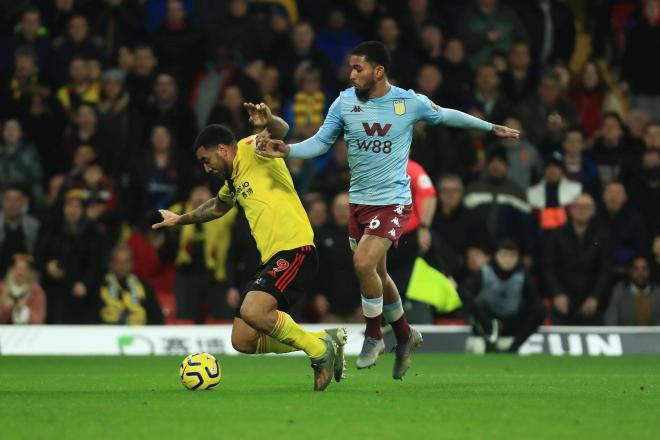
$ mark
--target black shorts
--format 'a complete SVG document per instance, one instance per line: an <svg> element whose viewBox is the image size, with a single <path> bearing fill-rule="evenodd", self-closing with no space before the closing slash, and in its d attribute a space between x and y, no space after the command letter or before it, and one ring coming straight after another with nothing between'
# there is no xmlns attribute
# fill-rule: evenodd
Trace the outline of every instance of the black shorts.
<svg viewBox="0 0 660 440"><path fill-rule="evenodd" d="M294 249L278 252L264 264L257 268L255 274L245 287L242 294L241 303L249 291L261 291L271 294L277 301L279 310L285 311L300 300L311 289L318 270L318 255L315 247L310 245Z"/></svg>

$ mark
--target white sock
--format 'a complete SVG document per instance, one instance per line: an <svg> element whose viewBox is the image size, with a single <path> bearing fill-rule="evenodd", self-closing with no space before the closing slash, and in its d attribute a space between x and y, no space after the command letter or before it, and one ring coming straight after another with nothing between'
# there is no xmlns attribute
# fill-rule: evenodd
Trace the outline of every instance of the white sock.
<svg viewBox="0 0 660 440"><path fill-rule="evenodd" d="M375 318L383 313L383 297L381 296L377 298L367 298L364 296L362 296L362 307L364 316L368 318Z"/></svg>
<svg viewBox="0 0 660 440"><path fill-rule="evenodd" d="M383 306L383 315L386 321L389 323L396 321L402 317L404 313L401 298L396 302L391 304L387 304Z"/></svg>

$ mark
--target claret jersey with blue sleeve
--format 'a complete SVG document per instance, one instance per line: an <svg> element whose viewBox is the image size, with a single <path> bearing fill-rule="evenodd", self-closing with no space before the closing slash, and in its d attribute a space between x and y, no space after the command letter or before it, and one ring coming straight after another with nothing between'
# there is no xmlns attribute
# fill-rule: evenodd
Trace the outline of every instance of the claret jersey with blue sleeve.
<svg viewBox="0 0 660 440"><path fill-rule="evenodd" d="M352 87L341 92L330 108L322 126L314 136L300 143L291 145L291 156L307 158L316 156L328 150L342 131L348 150L348 159L351 176L349 198L351 203L369 205L406 205L411 203L410 182L406 170L412 138L414 123L421 120L434 124L444 123L453 126L491 130L491 124L457 111L439 107L426 97L412 91L392 86L384 96L364 101L358 99Z"/></svg>

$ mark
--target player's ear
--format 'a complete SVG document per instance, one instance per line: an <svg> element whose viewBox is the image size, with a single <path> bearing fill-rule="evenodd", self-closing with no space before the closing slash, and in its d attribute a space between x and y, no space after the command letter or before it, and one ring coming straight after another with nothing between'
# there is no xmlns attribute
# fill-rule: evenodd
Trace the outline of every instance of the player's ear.
<svg viewBox="0 0 660 440"><path fill-rule="evenodd" d="M385 73L384 68L382 65L378 65L375 69L376 78L378 79L382 79L383 78Z"/></svg>

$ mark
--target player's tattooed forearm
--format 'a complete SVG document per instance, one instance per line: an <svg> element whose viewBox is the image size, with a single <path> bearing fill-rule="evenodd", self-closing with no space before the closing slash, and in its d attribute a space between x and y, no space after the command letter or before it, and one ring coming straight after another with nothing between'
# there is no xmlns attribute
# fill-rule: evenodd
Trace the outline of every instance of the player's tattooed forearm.
<svg viewBox="0 0 660 440"><path fill-rule="evenodd" d="M212 198L202 204L194 210L188 213L187 217L188 223L201 223L212 220L218 218L218 213L215 208L216 208L216 202L215 198Z"/></svg>

